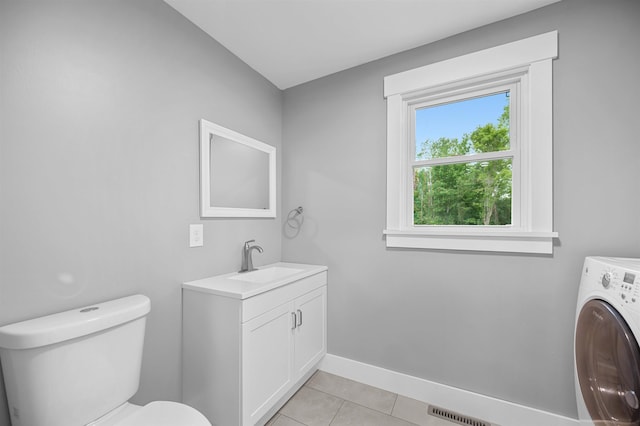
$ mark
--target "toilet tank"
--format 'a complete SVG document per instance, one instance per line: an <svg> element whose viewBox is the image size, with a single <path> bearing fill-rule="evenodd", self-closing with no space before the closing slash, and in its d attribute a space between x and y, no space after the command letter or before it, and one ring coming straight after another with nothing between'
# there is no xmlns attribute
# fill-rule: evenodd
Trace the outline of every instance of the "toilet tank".
<svg viewBox="0 0 640 426"><path fill-rule="evenodd" d="M150 310L150 300L142 294L127 297L0 327L0 354L12 426L81 426L97 419L125 402L135 394L138 388L143 348L146 316Z"/></svg>

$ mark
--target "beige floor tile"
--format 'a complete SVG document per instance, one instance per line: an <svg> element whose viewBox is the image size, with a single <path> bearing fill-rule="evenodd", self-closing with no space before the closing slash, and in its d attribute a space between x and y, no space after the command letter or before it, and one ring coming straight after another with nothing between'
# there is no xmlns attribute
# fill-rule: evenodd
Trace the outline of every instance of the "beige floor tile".
<svg viewBox="0 0 640 426"><path fill-rule="evenodd" d="M285 404L285 405L280 411L281 414L302 423L307 426L328 426L331 422L342 405L343 400L335 396L304 386Z"/></svg>
<svg viewBox="0 0 640 426"><path fill-rule="evenodd" d="M352 403L346 400L330 426L415 426L415 425L398 418L385 414L375 410Z"/></svg>
<svg viewBox="0 0 640 426"><path fill-rule="evenodd" d="M307 382L265 426L459 426L442 418L427 415L428 404L410 398L392 393L318 370Z"/></svg>
<svg viewBox="0 0 640 426"><path fill-rule="evenodd" d="M403 419L421 426L432 426L429 421L432 416L428 416L427 410L428 406L426 403L400 395L399 394L392 412L393 416Z"/></svg>
<svg viewBox="0 0 640 426"><path fill-rule="evenodd" d="M266 426L273 426L275 422L279 416L279 414L275 414L265 425Z"/></svg>
<svg viewBox="0 0 640 426"><path fill-rule="evenodd" d="M338 397L355 403L387 414L391 414L396 398L396 394L377 388L360 383L322 371L321 370L308 381L306 386Z"/></svg>
<svg viewBox="0 0 640 426"><path fill-rule="evenodd" d="M295 420L283 415L279 415L275 421L272 425L273 426L305 426L305 425Z"/></svg>

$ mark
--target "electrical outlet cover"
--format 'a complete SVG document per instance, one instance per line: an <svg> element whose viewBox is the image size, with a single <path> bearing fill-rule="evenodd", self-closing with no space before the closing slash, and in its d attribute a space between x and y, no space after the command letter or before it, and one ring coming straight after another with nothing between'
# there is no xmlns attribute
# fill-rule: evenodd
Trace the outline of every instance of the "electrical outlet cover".
<svg viewBox="0 0 640 426"><path fill-rule="evenodd" d="M204 237L203 224L190 224L189 229L189 247L199 247L204 245Z"/></svg>

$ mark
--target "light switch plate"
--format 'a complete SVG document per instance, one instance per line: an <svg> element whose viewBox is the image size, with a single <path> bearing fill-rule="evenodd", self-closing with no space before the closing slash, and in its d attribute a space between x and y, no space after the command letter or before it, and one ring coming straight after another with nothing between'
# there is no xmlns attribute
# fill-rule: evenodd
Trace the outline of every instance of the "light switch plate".
<svg viewBox="0 0 640 426"><path fill-rule="evenodd" d="M189 224L189 247L200 247L204 245L204 237L203 224Z"/></svg>

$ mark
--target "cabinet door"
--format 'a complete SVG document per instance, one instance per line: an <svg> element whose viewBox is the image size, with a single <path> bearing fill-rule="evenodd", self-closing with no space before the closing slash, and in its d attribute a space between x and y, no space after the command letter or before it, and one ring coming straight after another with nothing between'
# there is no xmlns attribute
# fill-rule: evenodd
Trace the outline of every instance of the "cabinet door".
<svg viewBox="0 0 640 426"><path fill-rule="evenodd" d="M293 304L289 302L243 324L242 373L242 401L243 425L254 425L289 389L293 385L291 348L292 344L292 329L295 323L292 313Z"/></svg>
<svg viewBox="0 0 640 426"><path fill-rule="evenodd" d="M296 380L303 375L326 354L326 286L311 292L296 299L294 306L297 318L297 325L294 331L294 365L295 371L294 376Z"/></svg>

